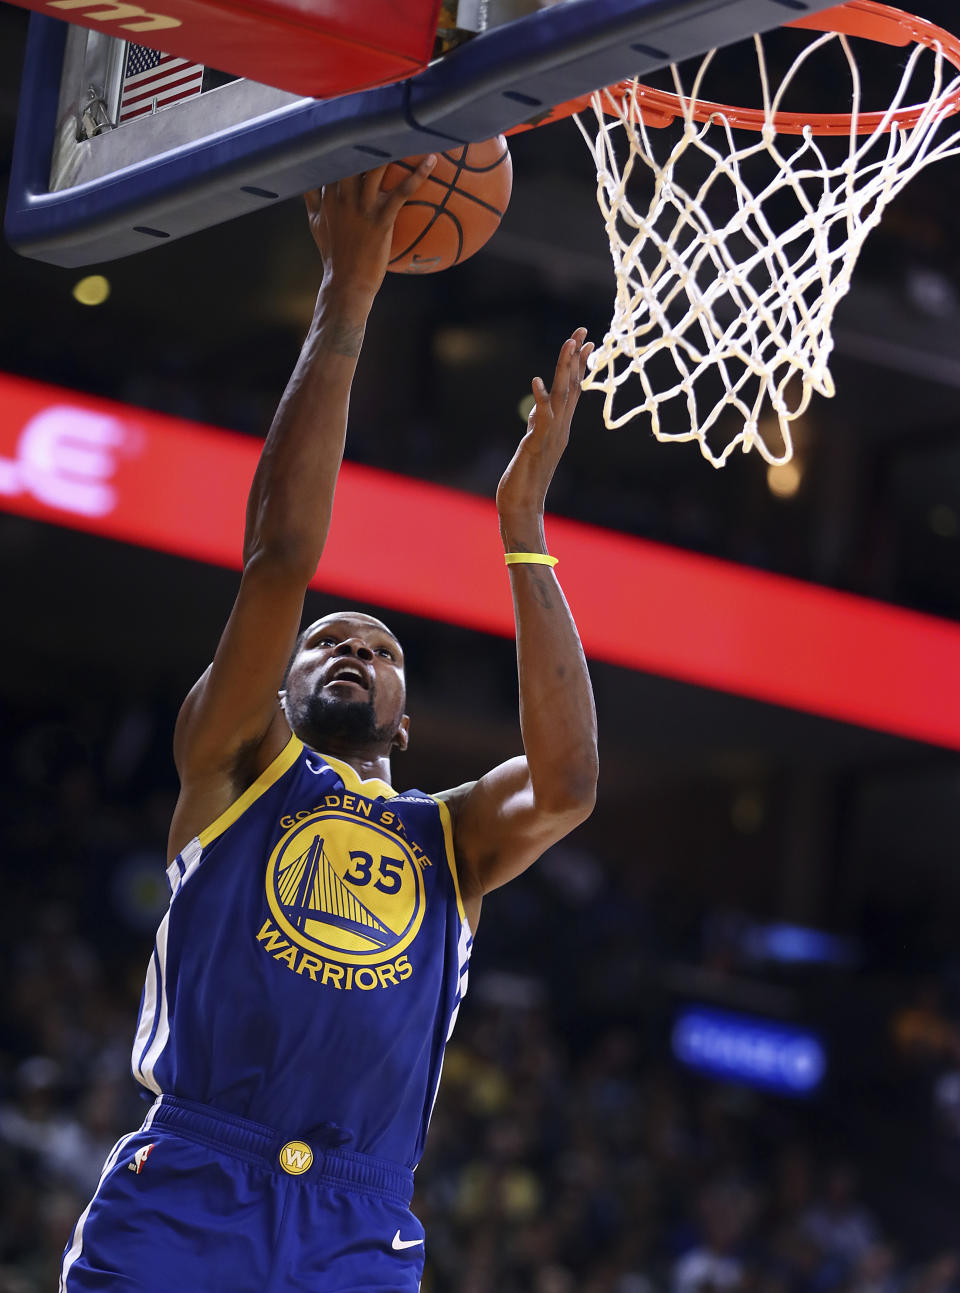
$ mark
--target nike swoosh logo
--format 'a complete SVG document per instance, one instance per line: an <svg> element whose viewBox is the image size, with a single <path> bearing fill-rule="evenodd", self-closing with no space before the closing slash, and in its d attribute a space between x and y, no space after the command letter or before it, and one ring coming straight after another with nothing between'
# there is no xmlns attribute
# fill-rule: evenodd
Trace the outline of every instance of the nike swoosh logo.
<svg viewBox="0 0 960 1293"><path fill-rule="evenodd" d="M405 1240L401 1240L399 1228L392 1239L392 1248L398 1251L423 1244L423 1239Z"/></svg>

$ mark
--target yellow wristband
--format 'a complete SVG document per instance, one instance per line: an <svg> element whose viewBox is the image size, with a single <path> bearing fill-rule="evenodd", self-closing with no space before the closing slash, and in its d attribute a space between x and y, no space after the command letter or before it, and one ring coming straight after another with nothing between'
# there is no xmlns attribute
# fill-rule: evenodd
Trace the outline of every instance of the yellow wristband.
<svg viewBox="0 0 960 1293"><path fill-rule="evenodd" d="M558 558L547 554L524 552L508 552L503 555L507 566L515 564L533 564L553 566L557 564Z"/></svg>

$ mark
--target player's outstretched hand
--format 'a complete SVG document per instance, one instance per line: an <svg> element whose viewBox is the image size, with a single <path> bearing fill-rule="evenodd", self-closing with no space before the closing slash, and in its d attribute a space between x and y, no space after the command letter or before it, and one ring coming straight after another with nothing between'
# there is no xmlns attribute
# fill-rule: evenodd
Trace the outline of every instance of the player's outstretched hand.
<svg viewBox="0 0 960 1293"><path fill-rule="evenodd" d="M393 189L384 192L381 185L387 166L382 166L307 192L305 198L311 232L323 259L325 283L331 281L375 296L386 272L395 220L403 204L416 193L436 163L436 155L426 156L417 169Z"/></svg>
<svg viewBox="0 0 960 1293"><path fill-rule="evenodd" d="M547 489L568 442L571 422L580 394L581 384L594 343L586 342L586 328L578 328L561 348L552 385L549 392L540 377L533 378L532 389L534 404L528 419L526 431L498 486L496 499L500 516L526 516L543 511Z"/></svg>

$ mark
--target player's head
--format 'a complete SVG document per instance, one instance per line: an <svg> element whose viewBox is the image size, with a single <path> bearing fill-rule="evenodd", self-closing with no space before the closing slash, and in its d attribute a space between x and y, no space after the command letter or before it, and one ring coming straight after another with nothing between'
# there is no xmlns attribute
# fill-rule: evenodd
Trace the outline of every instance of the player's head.
<svg viewBox="0 0 960 1293"><path fill-rule="evenodd" d="M392 749L405 750L408 740L409 720L405 713L406 696L403 652L394 634L379 619L359 612L343 611L321 617L300 634L288 667L281 701L293 732L310 747L331 753L386 754Z"/></svg>

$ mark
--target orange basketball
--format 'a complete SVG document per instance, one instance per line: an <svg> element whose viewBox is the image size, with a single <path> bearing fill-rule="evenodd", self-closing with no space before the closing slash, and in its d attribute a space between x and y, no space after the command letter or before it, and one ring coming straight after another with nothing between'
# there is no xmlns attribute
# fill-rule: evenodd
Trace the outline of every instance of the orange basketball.
<svg viewBox="0 0 960 1293"><path fill-rule="evenodd" d="M415 196L404 205L397 218L388 268L395 272L420 274L435 272L462 262L482 247L496 231L509 200L512 188L512 162L505 138L501 135L486 141L458 146L437 154L437 163ZM381 185L387 191L402 181L422 161L422 155L390 164Z"/></svg>

